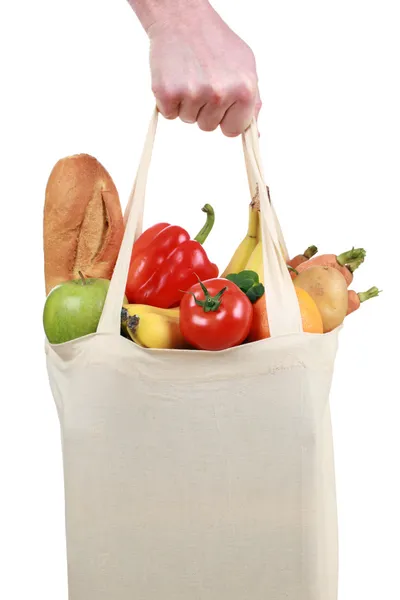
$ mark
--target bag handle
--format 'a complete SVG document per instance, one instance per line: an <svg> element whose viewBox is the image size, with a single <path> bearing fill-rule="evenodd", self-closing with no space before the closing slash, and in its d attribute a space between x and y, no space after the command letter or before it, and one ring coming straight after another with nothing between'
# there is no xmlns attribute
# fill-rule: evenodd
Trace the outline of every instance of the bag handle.
<svg viewBox="0 0 400 600"><path fill-rule="evenodd" d="M261 170L261 163L256 123L254 118L250 126L242 136L242 142L250 189L253 196L257 188L259 195L264 267L264 283L271 337L302 332L302 322L296 294L282 251L287 252L275 212L269 200L267 189ZM158 121L158 109L155 107L149 126L136 177L128 202L124 217L125 221L125 231L97 331L101 333L120 334L121 322L121 309L129 270L132 247L142 231L146 186Z"/></svg>
<svg viewBox="0 0 400 600"><path fill-rule="evenodd" d="M281 250L283 252L285 260L288 261L290 257L287 248L281 227L273 204L269 195L269 190L266 185L267 189L267 193L271 208ZM256 128L251 128L253 146L258 168L264 183L266 180L263 171L261 158L259 150L258 135ZM258 187L257 182L254 177L254 174L249 164L248 158L245 152L245 160L249 185L250 190L253 198L258 192Z"/></svg>

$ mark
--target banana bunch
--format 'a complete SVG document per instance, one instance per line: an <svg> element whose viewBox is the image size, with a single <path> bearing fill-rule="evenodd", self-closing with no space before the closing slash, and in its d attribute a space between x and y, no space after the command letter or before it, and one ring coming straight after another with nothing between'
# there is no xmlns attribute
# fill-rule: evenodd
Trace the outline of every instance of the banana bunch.
<svg viewBox="0 0 400 600"><path fill-rule="evenodd" d="M264 283L263 254L260 217L260 210L259 203L253 200L249 206L248 229L246 235L235 251L229 264L221 276L225 277L230 274L240 273L241 271L248 270L254 271L258 274L260 283Z"/></svg>
<svg viewBox="0 0 400 600"><path fill-rule="evenodd" d="M240 273L242 271L253 271L258 274L260 283L264 284L263 252L260 213L260 207L257 195L250 204L249 209L248 230L246 235L239 245L234 253L230 262L221 276L225 277L230 274ZM281 243L280 246L281 254L285 260L285 253ZM267 187L268 195L269 191Z"/></svg>
<svg viewBox="0 0 400 600"><path fill-rule="evenodd" d="M252 255L259 244L260 238L259 203L252 201L249 206L248 225L247 233L236 249L228 265L220 277L225 277L230 274L240 272L247 269L247 265Z"/></svg>
<svg viewBox="0 0 400 600"><path fill-rule="evenodd" d="M139 304L124 304L122 309L121 318L121 327L123 335L142 347L148 348L165 349L180 349L188 347L187 343L181 334L179 322L180 314L179 308L163 309L147 305Z"/></svg>

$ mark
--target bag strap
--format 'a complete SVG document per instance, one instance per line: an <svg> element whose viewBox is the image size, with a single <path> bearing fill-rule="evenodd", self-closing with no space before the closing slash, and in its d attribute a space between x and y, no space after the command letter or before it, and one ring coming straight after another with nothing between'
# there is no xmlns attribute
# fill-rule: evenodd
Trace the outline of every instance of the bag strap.
<svg viewBox="0 0 400 600"><path fill-rule="evenodd" d="M254 118L250 126L242 136L243 148L251 195L258 188L259 195L264 264L264 283L271 337L302 332L302 321L295 291L281 248L287 251L275 212L270 202L262 173L257 128ZM158 110L156 106L152 115L134 184L130 195L125 213L125 231L97 331L101 333L120 334L121 322L121 309L129 270L132 247L142 231L146 186L158 121Z"/></svg>
<svg viewBox="0 0 400 600"><path fill-rule="evenodd" d="M279 221L273 204L270 197L268 187L267 192L272 211L274 221L279 240L280 247L287 262L290 258L287 247ZM255 128L250 128L252 135L252 143L255 150L255 156L257 163L257 165L263 181L266 181L263 170L261 158L259 150L258 138L258 130ZM245 152L245 160L249 186L252 198L254 198L258 193L258 186L254 176L255 175L249 164L248 158Z"/></svg>
<svg viewBox="0 0 400 600"><path fill-rule="evenodd" d="M260 203L260 211L263 252L265 294L270 332L272 337L303 332L301 315L296 293L286 262L287 252L277 217L270 200L264 178L259 166L261 162L257 129L254 118L251 125L242 136L243 146L246 163L250 171L250 178L258 188Z"/></svg>

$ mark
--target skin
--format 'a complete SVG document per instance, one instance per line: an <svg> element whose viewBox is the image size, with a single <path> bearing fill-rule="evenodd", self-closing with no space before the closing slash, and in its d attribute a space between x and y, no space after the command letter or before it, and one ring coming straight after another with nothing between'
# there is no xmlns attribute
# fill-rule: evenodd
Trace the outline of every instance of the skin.
<svg viewBox="0 0 400 600"><path fill-rule="evenodd" d="M333 267L327 266L314 266L304 271L294 279L294 283L295 287L305 290L314 300L321 314L324 328L324 333L331 331L340 325L343 321L347 313L348 307L348 291L346 281L340 271Z"/></svg>
<svg viewBox="0 0 400 600"><path fill-rule="evenodd" d="M361 302L359 297L357 293L353 290L349 290L348 293L348 306L347 315L348 315L354 312L360 308Z"/></svg>
<svg viewBox="0 0 400 600"><path fill-rule="evenodd" d="M207 0L128 0L150 39L150 61L152 88L159 111L167 119L179 118L186 123L196 123L202 131L214 131L219 127L227 137L237 137L250 125L253 115L257 118L261 107L255 58L253 53L246 43L232 31L213 8Z"/></svg>
<svg viewBox="0 0 400 600"><path fill-rule="evenodd" d="M302 263L296 267L298 273L302 273L311 268L318 266L324 266L337 269L341 274L344 278L348 286L352 283L353 279L353 275L350 270L346 266L338 265L336 255L326 255L318 256Z"/></svg>

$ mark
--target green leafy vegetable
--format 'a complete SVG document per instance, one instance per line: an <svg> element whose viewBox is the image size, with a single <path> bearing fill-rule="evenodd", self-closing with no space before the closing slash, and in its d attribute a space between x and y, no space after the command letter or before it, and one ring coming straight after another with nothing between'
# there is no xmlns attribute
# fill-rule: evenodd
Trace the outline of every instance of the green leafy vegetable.
<svg viewBox="0 0 400 600"><path fill-rule="evenodd" d="M245 293L252 303L256 303L254 302L264 295L265 289L263 284L259 282L259 278L258 274L254 271L249 270L245 270L236 274L234 273L227 275L226 279L227 279L235 284L240 288L243 293Z"/></svg>

